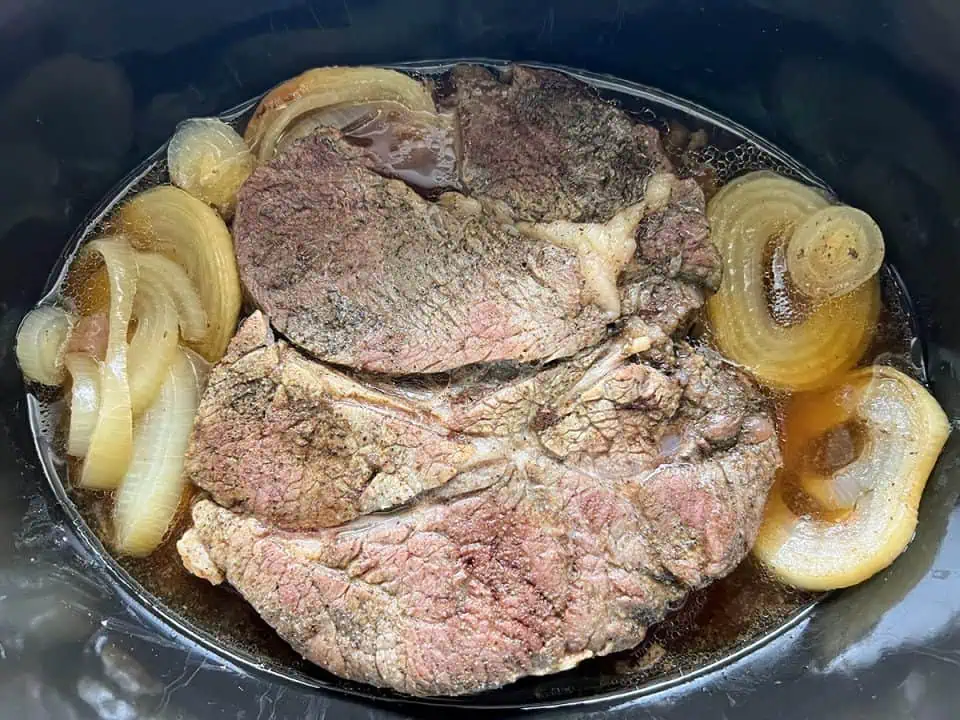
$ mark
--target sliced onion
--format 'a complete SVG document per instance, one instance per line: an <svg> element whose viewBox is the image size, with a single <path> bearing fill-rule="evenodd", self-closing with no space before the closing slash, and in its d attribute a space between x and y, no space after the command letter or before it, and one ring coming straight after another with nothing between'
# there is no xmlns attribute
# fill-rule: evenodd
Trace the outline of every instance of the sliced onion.
<svg viewBox="0 0 960 720"><path fill-rule="evenodd" d="M173 301L162 283L158 282L155 276L140 276L134 303L133 316L136 320L136 329L130 341L128 355L128 371L132 411L135 417L143 412L154 400L167 373L167 369L172 361L178 345L178 315Z"/></svg>
<svg viewBox="0 0 960 720"><path fill-rule="evenodd" d="M79 316L92 316L102 313L106 314L110 298L110 284L108 274L98 254L81 252L72 261L67 274L63 289L65 304L72 313Z"/></svg>
<svg viewBox="0 0 960 720"><path fill-rule="evenodd" d="M707 206L712 235L724 261L724 280L719 291L707 302L708 317L715 341L724 354L750 371L763 383L780 389L803 390L821 387L836 379L856 364L871 341L880 308L879 282L874 278L850 294L815 305L799 323L787 327L775 321L768 306L764 279L768 245L779 237L786 237L809 216L827 207L827 201L817 192L797 182L765 171L744 175L724 187Z"/></svg>
<svg viewBox="0 0 960 720"><path fill-rule="evenodd" d="M912 539L917 522L917 511L922 492L950 430L948 419L933 397L920 384L891 367L877 366L853 371L835 389L806 398L791 405L787 415L785 459L788 470L797 461L803 487L809 489L820 483L818 497L833 498L832 506L849 504L841 499L850 493L856 497L852 509L837 520L797 514L787 502L782 481L771 493L754 552L783 582L809 590L824 590L856 585L892 563ZM804 438L850 416L861 419L867 437L857 460L837 473L815 473L799 458ZM790 439L792 431L801 434L797 440ZM827 403L827 410L821 410L816 404Z"/></svg>
<svg viewBox="0 0 960 720"><path fill-rule="evenodd" d="M134 252L124 237L115 237L94 240L86 246L84 253L98 253L104 261L110 285L109 316L109 331L105 359L100 368L100 407L81 473L80 485L87 488L114 489L126 471L132 448L132 412L127 370L127 333L137 286L137 266Z"/></svg>
<svg viewBox="0 0 960 720"><path fill-rule="evenodd" d="M237 192L256 165L256 159L242 138L231 126L216 118L196 118L181 122L168 145L167 159L171 182L204 202L213 206L225 217L231 217L234 210Z"/></svg>
<svg viewBox="0 0 960 720"><path fill-rule="evenodd" d="M42 306L30 311L24 318L17 333L16 348L17 360L24 375L28 380L50 386L61 385L65 376L63 361L64 350L73 322L70 315L60 307L52 306Z"/></svg>
<svg viewBox="0 0 960 720"><path fill-rule="evenodd" d="M65 356L64 363L71 378L71 387L69 411L69 424L67 440L67 452L71 457L84 457L87 453L96 424L100 406L100 363L87 353L70 353Z"/></svg>
<svg viewBox="0 0 960 720"><path fill-rule="evenodd" d="M398 103L389 101L378 101L369 103L337 105L320 109L302 116L287 126L277 141L276 152L282 152L296 140L315 133L321 128L334 128L354 144L364 148L374 156L378 173L403 180L412 186L426 190L435 190L439 188L456 188L460 186L458 162L458 138L453 114L409 110Z"/></svg>
<svg viewBox="0 0 960 720"><path fill-rule="evenodd" d="M339 131L363 128L376 120L383 112L392 107L397 110L406 110L396 102L375 101L367 103L347 103L322 107L312 112L305 113L286 127L276 141L275 152L281 152L296 140L309 135L321 128L333 128Z"/></svg>
<svg viewBox="0 0 960 720"><path fill-rule="evenodd" d="M908 475L915 457L917 439L927 433L928 418L923 415L931 396L920 384L889 366L874 366L851 372L838 384L821 391L795 395L786 407L783 420L784 464L793 474L796 483L823 508L830 511L847 510L855 506L861 495L872 488L879 478Z"/></svg>
<svg viewBox="0 0 960 720"><path fill-rule="evenodd" d="M109 313L105 310L94 315L81 316L76 319L65 348L65 353L87 353L99 361L105 359L106 350L109 333Z"/></svg>
<svg viewBox="0 0 960 720"><path fill-rule="evenodd" d="M141 281L150 282L165 289L174 303L179 323L181 336L188 342L197 342L203 339L207 331L207 320L202 298L183 268L175 262L158 253L141 252L136 255Z"/></svg>
<svg viewBox="0 0 960 720"><path fill-rule="evenodd" d="M157 251L181 265L200 294L207 319L207 329L202 339L189 344L211 363L221 358L235 329L241 305L241 291L231 236L221 217L208 206L179 188L163 184L139 194L121 208L115 220L117 227L129 235L137 249Z"/></svg>
<svg viewBox="0 0 960 720"><path fill-rule="evenodd" d="M211 363L194 351L187 347L181 347L181 351L185 354L192 364L194 372L197 378L201 391L205 389L212 367Z"/></svg>
<svg viewBox="0 0 960 720"><path fill-rule="evenodd" d="M788 242L786 250L787 268L792 282L805 295L815 300L822 300L847 294L874 277L881 267L884 256L884 242L882 232L873 219L865 212L848 206L834 206L816 212L799 225Z"/></svg>
<svg viewBox="0 0 960 720"><path fill-rule="evenodd" d="M291 125L305 115L328 107L368 103L375 101L390 101L398 103L409 110L434 112L435 108L431 94L424 85L411 77L392 70L369 67L327 67L310 70L276 87L264 97L247 126L244 138L261 162L269 160L275 154L277 143Z"/></svg>
<svg viewBox="0 0 960 720"><path fill-rule="evenodd" d="M168 368L157 399L141 418L137 427L132 461L116 495L114 518L116 547L122 553L132 555L147 555L159 546L176 514L185 485L183 470L184 458L198 405L201 390L199 378L193 364L184 351L177 351L173 361Z"/></svg>

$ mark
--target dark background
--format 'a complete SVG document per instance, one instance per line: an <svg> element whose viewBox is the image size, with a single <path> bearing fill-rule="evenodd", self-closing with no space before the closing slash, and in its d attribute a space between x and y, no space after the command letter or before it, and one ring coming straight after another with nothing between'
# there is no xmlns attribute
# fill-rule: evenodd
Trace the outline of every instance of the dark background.
<svg viewBox="0 0 960 720"><path fill-rule="evenodd" d="M165 629L137 606L125 602L68 529L39 469L26 423L23 389L11 353L18 319L37 298L70 233L110 188L168 137L177 121L189 116L219 113L309 66L471 56L552 62L617 75L690 98L734 119L778 144L822 176L844 199L873 213L886 232L890 257L904 276L923 320L932 386L952 418L960 411L960 272L960 145L960 4L952 0L712 0L592 0L581 2L430 0L275 0L5 0L0 6L0 531L0 713L5 718L285 718L384 718L424 712L412 707L382 706L307 691L234 668ZM887 573L820 606L814 616L749 657L717 672L652 696L563 711L574 717L715 718L954 718L960 699L960 542L958 443L952 441L927 489L917 539Z"/></svg>

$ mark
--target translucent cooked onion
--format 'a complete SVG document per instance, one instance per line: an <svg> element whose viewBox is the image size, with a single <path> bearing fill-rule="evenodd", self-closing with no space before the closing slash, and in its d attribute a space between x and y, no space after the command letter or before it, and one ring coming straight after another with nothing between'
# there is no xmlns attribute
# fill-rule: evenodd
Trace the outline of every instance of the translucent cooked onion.
<svg viewBox="0 0 960 720"><path fill-rule="evenodd" d="M196 118L181 122L168 145L167 157L171 182L204 202L213 206L225 217L230 218L234 211L237 192L256 165L256 159L240 135L230 126L217 118Z"/></svg>
<svg viewBox="0 0 960 720"><path fill-rule="evenodd" d="M94 315L77 317L68 339L65 349L65 353L85 353L102 362L105 357L109 331L109 313L105 310Z"/></svg>
<svg viewBox="0 0 960 720"><path fill-rule="evenodd" d="M133 317L136 321L136 328L130 340L128 354L128 372L132 412L135 417L141 413L154 401L176 352L179 338L177 310L168 292L155 275L140 276L133 308Z"/></svg>
<svg viewBox="0 0 960 720"><path fill-rule="evenodd" d="M950 431L949 421L933 397L917 382L890 367L876 366L853 371L833 389L799 399L788 408L785 426L785 467L799 472L801 487L829 500L830 508L851 505L848 498L853 495L852 510L836 519L797 514L787 501L782 481L771 492L754 552L783 582L809 590L824 590L856 585L890 564L906 548L917 525L917 510L924 486ZM853 418L860 421L865 438L859 444L856 460L833 472L818 467L809 454L810 440Z"/></svg>
<svg viewBox="0 0 960 720"><path fill-rule="evenodd" d="M711 235L723 258L724 279L720 289L707 303L708 318L715 340L724 354L750 371L763 383L780 389L805 390L824 386L854 366L869 346L880 308L879 284L875 277L850 294L821 303L808 310L802 321L790 326L781 325L772 317L768 305L764 280L768 245L788 235L808 217L829 205L820 193L797 182L765 171L744 175L726 186L708 204Z"/></svg>
<svg viewBox="0 0 960 720"><path fill-rule="evenodd" d="M882 265L885 247L882 232L873 219L866 212L847 206L832 206L819 211L807 218L793 233L786 247L786 262L791 281L805 295L815 300L822 300L847 294L874 277Z"/></svg>
<svg viewBox="0 0 960 720"><path fill-rule="evenodd" d="M114 517L116 547L122 554L145 555L153 551L162 541L177 511L185 485L183 470L184 458L201 392L200 377L184 351L178 350L168 368L157 399L139 420L134 443L133 458L116 495Z"/></svg>
<svg viewBox="0 0 960 720"><path fill-rule="evenodd" d="M241 304L241 292L231 236L221 217L207 205L179 188L163 184L139 194L123 205L115 220L116 226L129 235L137 249L156 251L181 265L200 294L207 320L207 327L202 340L190 342L190 346L211 362L221 358L235 329Z"/></svg>
<svg viewBox="0 0 960 720"><path fill-rule="evenodd" d="M153 283L165 289L174 303L179 321L180 333L185 341L195 343L203 339L207 331L207 320L202 298L183 268L175 262L158 253L138 252L137 259L141 281Z"/></svg>
<svg viewBox="0 0 960 720"><path fill-rule="evenodd" d="M864 492L870 490L879 478L908 476L917 457L915 443L930 432L930 417L924 414L931 397L919 383L891 367L877 366L851 372L838 384L820 391L795 395L785 409L783 423L784 464L794 475L796 483L823 508L831 511L852 509Z"/></svg>
<svg viewBox="0 0 960 720"><path fill-rule="evenodd" d="M69 423L67 439L67 453L74 457L84 457L87 453L92 435L95 428L100 405L100 363L90 355L83 353L70 353L65 356L64 364L71 377L71 383L69 413Z"/></svg>
<svg viewBox="0 0 960 720"><path fill-rule="evenodd" d="M275 152L281 152L294 141L311 134L321 128L332 128L343 131L359 129L367 126L383 114L391 111L396 112L407 110L397 102L381 101L373 101L365 103L346 103L324 106L312 112L305 113L285 127L276 140Z"/></svg>
<svg viewBox="0 0 960 720"><path fill-rule="evenodd" d="M70 263L63 289L66 307L71 313L82 317L106 313L110 298L110 282L101 259L96 253L81 253Z"/></svg>
<svg viewBox="0 0 960 720"><path fill-rule="evenodd" d="M53 306L40 306L29 312L24 318L17 333L16 352L18 363L24 375L28 380L50 386L61 385L65 376L63 361L64 349L73 323L69 314L61 308Z"/></svg>
<svg viewBox="0 0 960 720"><path fill-rule="evenodd" d="M321 128L334 128L354 144L364 148L376 158L377 173L403 180L413 186L421 189L456 188L460 186L457 143L458 139L453 114L409 110L398 103L390 101L377 101L368 103L335 105L304 114L286 127L276 143L276 152L282 152L296 140L315 133Z"/></svg>
<svg viewBox="0 0 960 720"><path fill-rule="evenodd" d="M105 360L100 366L100 407L81 473L80 485L87 488L114 489L126 471L132 450L132 412L127 370L127 336L138 279L135 254L125 237L96 239L87 245L84 253L98 253L104 262L109 280L109 329Z"/></svg>
<svg viewBox="0 0 960 720"><path fill-rule="evenodd" d="M369 67L327 67L310 70L279 85L264 97L248 124L244 137L248 145L262 162L268 160L275 154L277 143L291 125L303 116L333 106L369 103L373 101L390 101L398 103L409 110L434 112L435 108L431 94L425 86L413 78L393 70Z"/></svg>

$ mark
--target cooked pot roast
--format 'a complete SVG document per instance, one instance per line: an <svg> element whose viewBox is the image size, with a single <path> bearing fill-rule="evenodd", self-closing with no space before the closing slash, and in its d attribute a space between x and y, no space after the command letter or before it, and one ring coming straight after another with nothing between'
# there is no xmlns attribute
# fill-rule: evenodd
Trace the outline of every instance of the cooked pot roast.
<svg viewBox="0 0 960 720"><path fill-rule="evenodd" d="M716 355L676 339L719 280L719 260L706 231L703 194L694 181L676 178L656 132L563 75L518 67L499 79L479 67L457 68L441 105L459 134L461 179L441 194L428 195L396 178L379 153L335 130L321 129L298 140L253 173L240 192L234 230L241 277L260 312L248 319L212 375L199 410L186 463L187 477L210 495L192 508L194 525L178 543L186 567L203 578L232 584L297 651L337 674L418 695L466 693L501 685L522 676L560 671L586 658L631 647L685 594L732 570L752 546L779 454L771 411L751 381Z"/></svg>
<svg viewBox="0 0 960 720"><path fill-rule="evenodd" d="M891 564L913 537L920 494L949 432L949 420L918 379L891 366L881 341L883 231L867 213L839 203L823 189L765 169L712 179L692 135L672 132L669 157L658 132L564 73L518 66L498 70L461 65L426 80L383 68L318 67L279 85L263 98L241 134L217 118L182 123L168 146L169 184L134 193L73 259L58 299L29 312L18 333L17 357L28 379L69 391L65 450L76 459L74 483L107 501L107 543L120 555L145 556L166 545L168 571L231 586L302 656L339 675L414 695L465 694L572 667L584 659L631 648L691 593L730 573L749 551L781 582L811 591L847 587Z"/></svg>
<svg viewBox="0 0 960 720"><path fill-rule="evenodd" d="M178 543L187 568L213 582L229 581L296 650L337 674L414 694L457 694L495 687L525 675L561 671L586 658L632 647L684 594L732 571L754 540L779 453L773 422L765 403L750 381L711 353L699 353L632 318L615 338L538 372L479 368L441 383L364 382L303 356L284 342L272 339L262 314L247 320L222 363L214 371L199 412L186 467L191 480L211 494L193 507L194 526Z"/></svg>

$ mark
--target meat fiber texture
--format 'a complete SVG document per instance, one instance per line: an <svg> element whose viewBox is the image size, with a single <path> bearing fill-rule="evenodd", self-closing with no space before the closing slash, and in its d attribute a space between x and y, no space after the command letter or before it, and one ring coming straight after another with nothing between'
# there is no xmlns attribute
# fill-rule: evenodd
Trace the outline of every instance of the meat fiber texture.
<svg viewBox="0 0 960 720"><path fill-rule="evenodd" d="M676 179L654 128L639 123L583 85L557 73L516 67L499 80L482 68L461 65L452 73L452 91L441 102L458 120L462 193L450 191L436 200L425 199L407 184L381 175L379 159L370 149L352 146L334 131L314 133L255 171L242 188L233 229L240 273L250 296L279 332L316 358L362 370L395 375L444 371L472 363L508 360L527 362L565 358L604 339L609 324L635 314L673 334L719 282L720 263L708 236L702 192L693 180Z"/></svg>
<svg viewBox="0 0 960 720"><path fill-rule="evenodd" d="M222 361L213 370L198 412L186 461L186 475L202 492L177 548L190 573L235 587L298 653L336 674L413 695L457 695L495 688L524 676L563 671L588 658L630 648L686 594L730 572L750 550L780 457L771 409L752 381L714 353L679 339L705 297L719 283L719 265L707 233L701 192L694 182L674 177L655 133L566 76L517 66L497 78L482 68L460 66L439 102L458 128L460 189L430 200L382 172L376 156L325 130L298 141L251 177L242 190L234 231L242 277L259 310L244 322Z"/></svg>
<svg viewBox="0 0 960 720"><path fill-rule="evenodd" d="M193 526L178 543L187 568L213 582L229 581L293 648L310 660L342 676L416 695L460 694L496 687L525 675L561 671L587 658L632 647L686 593L730 572L749 551L780 454L771 415L753 384L712 353L697 352L633 318L615 339L537 372L500 368L476 369L442 383L363 381L311 360L274 338L260 313L247 320L223 361L213 372L199 411L187 460L188 477L210 495L193 505Z"/></svg>

